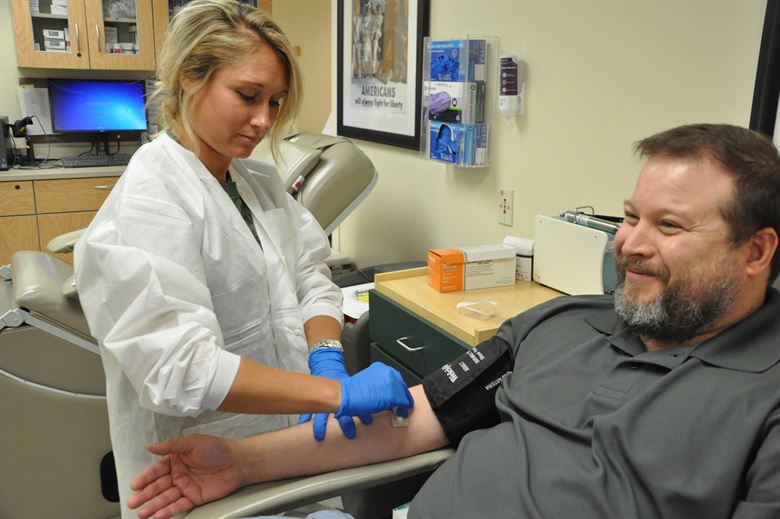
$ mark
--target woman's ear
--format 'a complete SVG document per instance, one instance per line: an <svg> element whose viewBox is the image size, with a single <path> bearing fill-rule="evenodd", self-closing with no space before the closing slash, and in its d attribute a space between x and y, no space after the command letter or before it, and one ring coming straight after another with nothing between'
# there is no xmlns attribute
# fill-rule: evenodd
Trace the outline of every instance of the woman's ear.
<svg viewBox="0 0 780 519"><path fill-rule="evenodd" d="M768 227L758 231L751 236L746 244L748 248L747 253L746 273L750 277L757 277L765 272L768 274L771 269L771 263L778 245L778 235L774 229Z"/></svg>
<svg viewBox="0 0 780 519"><path fill-rule="evenodd" d="M188 77L183 74L179 76L179 84L181 88L185 91L189 89L193 82L192 78Z"/></svg>

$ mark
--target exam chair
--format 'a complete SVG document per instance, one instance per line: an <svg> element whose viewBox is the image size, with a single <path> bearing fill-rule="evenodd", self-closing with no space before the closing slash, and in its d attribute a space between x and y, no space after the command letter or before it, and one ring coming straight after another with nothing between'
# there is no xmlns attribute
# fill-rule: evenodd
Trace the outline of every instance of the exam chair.
<svg viewBox="0 0 780 519"><path fill-rule="evenodd" d="M46 253L34 251L19 251L13 254L10 266L3 267L3 277L0 282L0 465L4 476L0 480L0 518L69 517L104 519L119 516L117 484L110 441L105 394L105 380L97 344L90 334L73 287L72 266Z"/></svg>
<svg viewBox="0 0 780 519"><path fill-rule="evenodd" d="M303 132L286 138L282 141L280 149L281 159L277 166L285 183L285 190L312 213L329 236L357 206L365 199L375 186L378 180L378 174L369 158L354 144L343 137ZM262 157L267 161L271 161L271 157Z"/></svg>
<svg viewBox="0 0 780 519"><path fill-rule="evenodd" d="M12 264L3 272L7 279L0 284L0 410L4 419L0 422L0 458L5 476L0 483L0 517L52 517L107 518L117 516L119 509L105 398L105 383L97 345L90 335L76 296L72 266L56 257L38 251L18 251L12 257ZM188 514L188 518L223 518L277 513L334 496L341 496L347 510L360 519L389 517L392 508L409 500L431 472L453 453L452 449L442 449L403 459L312 476L249 486L219 501L199 507ZM53 241L54 250L61 253L69 250ZM79 232L69 234L74 239Z"/></svg>
<svg viewBox="0 0 780 519"><path fill-rule="evenodd" d="M105 381L96 340L91 336L79 303L71 264L40 251L16 251L11 264L0 267L0 456L4 477L0 479L0 517L51 517L106 518L119 516L118 498L105 399ZM375 186L378 176L369 159L354 145L344 138L300 133L285 140L282 152L286 163L287 190L310 210L328 233L332 232ZM325 475L251 487L194 513L204 517L233 517L232 513L218 511L236 505L249 513L279 510L307 501L345 493L347 488L360 489L408 474L419 474L438 464L443 452ZM82 231L76 231L51 240L48 247L51 252L69 252Z"/></svg>

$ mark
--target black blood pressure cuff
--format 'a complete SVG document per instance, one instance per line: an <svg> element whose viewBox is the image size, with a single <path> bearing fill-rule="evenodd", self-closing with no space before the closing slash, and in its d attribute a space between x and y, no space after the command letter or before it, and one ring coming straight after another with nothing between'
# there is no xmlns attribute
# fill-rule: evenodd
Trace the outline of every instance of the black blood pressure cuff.
<svg viewBox="0 0 780 519"><path fill-rule="evenodd" d="M425 394L445 433L453 446L457 445L465 434L474 430L490 427L499 423L499 417L495 404L494 397L503 376L513 369L512 351L505 341L496 336L481 343L424 378L422 383Z"/></svg>

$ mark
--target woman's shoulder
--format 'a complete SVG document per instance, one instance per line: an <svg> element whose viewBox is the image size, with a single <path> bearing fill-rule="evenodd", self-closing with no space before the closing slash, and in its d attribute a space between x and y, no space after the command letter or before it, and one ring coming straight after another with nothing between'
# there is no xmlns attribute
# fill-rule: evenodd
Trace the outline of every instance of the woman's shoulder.
<svg viewBox="0 0 780 519"><path fill-rule="evenodd" d="M191 199L200 197L203 189L201 184L189 169L188 163L177 156L177 150L166 141L174 142L169 138L160 135L152 141L143 145L136 151L122 176L122 189L125 195L137 195L157 199L174 199L178 198Z"/></svg>

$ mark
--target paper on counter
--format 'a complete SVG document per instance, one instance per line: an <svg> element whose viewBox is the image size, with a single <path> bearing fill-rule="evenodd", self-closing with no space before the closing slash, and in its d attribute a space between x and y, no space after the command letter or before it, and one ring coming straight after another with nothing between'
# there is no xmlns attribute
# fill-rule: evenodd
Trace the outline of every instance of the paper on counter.
<svg viewBox="0 0 780 519"><path fill-rule="evenodd" d="M358 320L369 308L367 294L369 290L374 288L374 282L357 285L342 288L343 300L343 312L345 316Z"/></svg>

